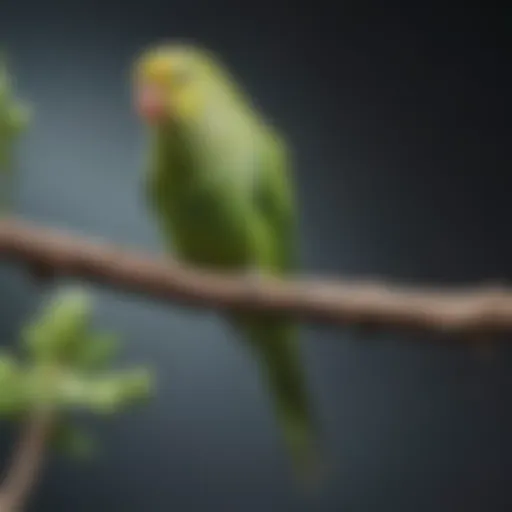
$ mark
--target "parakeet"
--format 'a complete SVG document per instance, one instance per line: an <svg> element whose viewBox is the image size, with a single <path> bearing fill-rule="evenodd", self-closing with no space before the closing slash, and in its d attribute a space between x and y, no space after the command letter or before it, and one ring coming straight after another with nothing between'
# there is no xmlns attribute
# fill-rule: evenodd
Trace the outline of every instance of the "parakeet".
<svg viewBox="0 0 512 512"><path fill-rule="evenodd" d="M285 276L296 269L297 241L297 214L291 172L291 158L286 143L276 128L267 121L232 76L220 58L199 45L191 43L165 42L143 51L134 64L132 78L134 106L148 133L148 158L144 174L145 188L150 208L162 233L166 250L185 263L221 272L241 273L254 280L259 275ZM305 371L300 358L297 327L292 319L260 314L227 312L226 319L254 351L264 377L296 471L302 476L316 476L319 465L318 426L306 384Z"/></svg>

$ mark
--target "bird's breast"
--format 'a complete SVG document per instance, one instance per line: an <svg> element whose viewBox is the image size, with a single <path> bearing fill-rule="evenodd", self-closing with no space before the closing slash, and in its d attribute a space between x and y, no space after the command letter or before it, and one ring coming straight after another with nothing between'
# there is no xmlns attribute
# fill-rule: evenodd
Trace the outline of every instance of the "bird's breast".
<svg viewBox="0 0 512 512"><path fill-rule="evenodd" d="M197 191L184 195L177 200L170 215L175 243L188 259L196 263L223 267L236 265L244 263L246 253L245 249L248 227L241 216L236 213L222 198L218 197L207 191Z"/></svg>

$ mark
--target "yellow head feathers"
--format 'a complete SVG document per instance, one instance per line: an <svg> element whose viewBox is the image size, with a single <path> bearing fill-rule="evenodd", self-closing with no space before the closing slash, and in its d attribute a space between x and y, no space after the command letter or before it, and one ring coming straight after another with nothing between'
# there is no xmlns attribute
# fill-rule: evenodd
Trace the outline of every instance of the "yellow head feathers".
<svg viewBox="0 0 512 512"><path fill-rule="evenodd" d="M138 58L133 69L137 106L142 117L151 122L158 122L165 118L185 121L194 120L202 113L207 106L233 101L239 104L244 103L246 99L226 68L211 52L199 46L174 43L168 43L149 49Z"/></svg>
<svg viewBox="0 0 512 512"><path fill-rule="evenodd" d="M206 51L197 47L174 44L169 44L150 49L141 55L134 66L134 77L136 97L139 113L147 120L156 121L165 117L172 117L184 120L190 119L197 115L205 105L211 92L210 83L214 73L213 61Z"/></svg>

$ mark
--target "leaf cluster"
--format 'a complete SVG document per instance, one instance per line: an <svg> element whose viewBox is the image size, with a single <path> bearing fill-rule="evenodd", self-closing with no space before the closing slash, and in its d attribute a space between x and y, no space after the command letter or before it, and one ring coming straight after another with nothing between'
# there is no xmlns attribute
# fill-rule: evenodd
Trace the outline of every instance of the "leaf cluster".
<svg viewBox="0 0 512 512"><path fill-rule="evenodd" d="M0 174L4 174L10 170L12 166L13 147L19 136L28 126L30 119L30 111L27 104L21 101L15 93L15 84L12 74L9 72L5 55L0 54Z"/></svg>
<svg viewBox="0 0 512 512"><path fill-rule="evenodd" d="M116 370L111 367L120 347L118 337L111 332L96 329L93 320L92 298L81 288L60 288L53 293L34 317L21 331L20 340L21 358L7 352L0 354L0 416L13 420L23 419L33 411L42 408L52 411L56 418L55 439L57 444L63 444L75 451L78 446L81 450L88 442L78 431L69 424L69 414L74 411L87 411L97 414L116 414L136 405L150 396L152 387L152 375L146 368Z"/></svg>

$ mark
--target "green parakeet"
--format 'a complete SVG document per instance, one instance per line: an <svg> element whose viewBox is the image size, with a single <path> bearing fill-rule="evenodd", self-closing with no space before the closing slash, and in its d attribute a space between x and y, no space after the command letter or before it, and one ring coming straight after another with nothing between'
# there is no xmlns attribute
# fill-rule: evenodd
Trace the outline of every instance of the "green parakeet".
<svg viewBox="0 0 512 512"><path fill-rule="evenodd" d="M186 263L216 271L239 272L253 279L262 274L282 276L293 271L296 257L296 215L289 152L278 131L266 121L218 58L206 50L193 44L167 43L145 50L133 66L134 105L149 133L149 147L145 183L151 209L161 230L167 250ZM313 414L297 342L298 329L293 320L262 314L227 313L228 320L255 351L275 406L275 410L296 469L303 476L317 475L319 457L317 423Z"/></svg>

